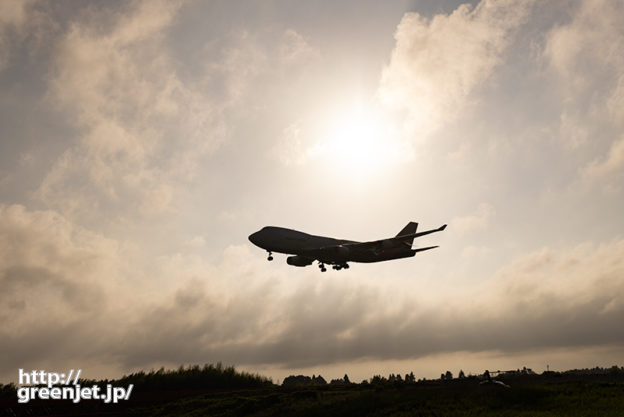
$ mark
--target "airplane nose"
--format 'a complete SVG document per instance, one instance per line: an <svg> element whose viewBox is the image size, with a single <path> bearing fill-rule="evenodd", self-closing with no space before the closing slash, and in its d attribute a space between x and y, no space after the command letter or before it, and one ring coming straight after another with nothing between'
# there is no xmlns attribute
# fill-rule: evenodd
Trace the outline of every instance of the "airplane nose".
<svg viewBox="0 0 624 417"><path fill-rule="evenodd" d="M256 232L248 236L249 241L256 245L258 244L258 232Z"/></svg>

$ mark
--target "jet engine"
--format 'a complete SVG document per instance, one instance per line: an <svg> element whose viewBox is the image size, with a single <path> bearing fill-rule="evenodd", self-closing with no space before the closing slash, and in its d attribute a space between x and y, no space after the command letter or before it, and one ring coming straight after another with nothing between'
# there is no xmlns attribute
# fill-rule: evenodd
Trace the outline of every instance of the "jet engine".
<svg viewBox="0 0 624 417"><path fill-rule="evenodd" d="M298 255L294 255L296 256L290 256L286 259L288 264L293 266L304 267L312 264L314 260L310 258Z"/></svg>

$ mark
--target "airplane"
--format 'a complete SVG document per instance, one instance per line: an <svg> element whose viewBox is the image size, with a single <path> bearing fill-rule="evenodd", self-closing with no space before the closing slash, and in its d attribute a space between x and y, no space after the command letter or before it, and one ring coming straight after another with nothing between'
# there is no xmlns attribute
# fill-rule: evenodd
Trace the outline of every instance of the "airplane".
<svg viewBox="0 0 624 417"><path fill-rule="evenodd" d="M287 263L293 266L304 267L318 261L321 272L326 272L326 264L332 265L333 270L349 269L349 262L369 263L411 257L417 253L439 247L434 246L412 249L413 239L425 235L445 230L446 224L438 228L417 233L418 222L409 222L395 237L367 242L359 242L312 235L294 230L280 227L268 226L252 234L248 238L252 243L268 252L268 262L273 260L272 252L294 255L287 258Z"/></svg>

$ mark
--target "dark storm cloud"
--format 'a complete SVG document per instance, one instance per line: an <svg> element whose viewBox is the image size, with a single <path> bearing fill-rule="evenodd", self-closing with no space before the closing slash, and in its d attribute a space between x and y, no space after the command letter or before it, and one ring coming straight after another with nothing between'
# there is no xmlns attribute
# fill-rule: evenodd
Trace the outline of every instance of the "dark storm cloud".
<svg viewBox="0 0 624 417"><path fill-rule="evenodd" d="M315 277L314 273L291 290L280 291L280 286L288 286L288 276L264 276L263 269L246 248L233 248L217 268L191 262L192 258L176 260L173 265L191 264L190 269L172 273L163 264L163 272L182 280L155 299L137 294L146 287L112 280L110 266L118 264L116 246L98 236L73 227L61 217L50 212L29 212L18 206L2 207L2 242L5 253L13 255L0 263L4 302L0 311L4 323L2 337L8 360L1 371L10 374L12 363L28 364L72 359L90 363L107 362L124 369L214 361L247 365L269 365L281 367L301 367L359 360L415 359L444 352L478 352L495 350L507 354L543 349L624 345L621 318L624 314L624 241L618 240L597 247L589 244L557 251L545 249L523 257L499 271L488 283L467 294L445 296L443 288L404 288L389 280L383 289L358 282L357 277L340 280ZM50 253L64 258L65 262L46 262Z"/></svg>
<svg viewBox="0 0 624 417"><path fill-rule="evenodd" d="M180 303L180 297L169 306L157 308L130 332L153 336L136 338L125 348L133 354L124 358L127 366L142 366L167 359L182 363L215 358L236 364L268 364L289 367L302 367L363 359L413 359L445 352L478 352L496 350L507 354L543 349L622 345L624 340L621 318L624 313L624 261L618 259L624 254L624 241L619 241L584 254L576 249L566 252L550 252L551 259L545 261L542 253L532 254L504 270L486 287L466 298L476 302L448 300L438 294L434 295L439 301L438 307L419 307L418 296L407 302L403 299L394 309L389 309L387 298L367 287L357 287L329 281L300 288L288 297L255 298L253 294L241 294L222 306L199 293L191 303ZM280 306L278 316L266 321L267 307L276 303ZM569 275L565 265L575 263L575 273ZM537 277L549 274L541 286ZM528 291L523 284L536 286Z"/></svg>
<svg viewBox="0 0 624 417"><path fill-rule="evenodd" d="M106 291L115 286L110 282L115 280L116 246L110 241L73 225L60 215L49 211L29 211L18 205L8 206L0 205L0 244L3 255L0 265L0 318L3 324L0 332L6 361L2 360L0 372L4 374L15 369L14 364L19 363L27 364L34 360L54 361L60 358L78 358L105 355L105 338L110 335L106 319L111 302Z"/></svg>

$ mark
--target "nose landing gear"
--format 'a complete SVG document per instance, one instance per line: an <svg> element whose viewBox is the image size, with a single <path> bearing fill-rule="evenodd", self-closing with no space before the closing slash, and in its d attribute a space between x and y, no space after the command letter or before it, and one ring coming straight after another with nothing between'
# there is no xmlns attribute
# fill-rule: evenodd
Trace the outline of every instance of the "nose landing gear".
<svg viewBox="0 0 624 417"><path fill-rule="evenodd" d="M270 251L268 251L268 255L267 259L268 261L272 261L273 259L272 252Z"/></svg>

